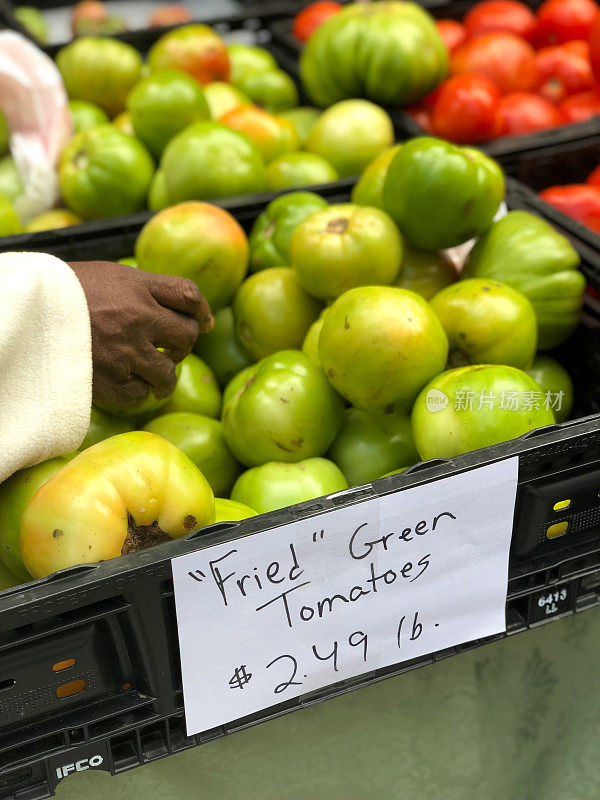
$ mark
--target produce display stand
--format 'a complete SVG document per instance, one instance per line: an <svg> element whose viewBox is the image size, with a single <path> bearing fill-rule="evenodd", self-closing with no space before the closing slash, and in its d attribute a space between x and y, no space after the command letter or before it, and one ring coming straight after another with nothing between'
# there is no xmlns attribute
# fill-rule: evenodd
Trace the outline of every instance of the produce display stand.
<svg viewBox="0 0 600 800"><path fill-rule="evenodd" d="M402 473L355 489L235 523L221 523L177 541L101 564L79 566L0 593L0 800L41 800L52 795L67 765L83 764L116 774L281 715L600 604L600 329L590 306L585 311L581 326L561 351L575 381L578 419L529 433L519 439L446 460L436 460L418 464ZM238 540L251 534L445 478L517 455L519 459L519 476L508 583L506 632L362 675L301 696L259 713L193 737L186 737L171 565L172 558L213 544ZM67 260L113 258L130 253L145 218L138 216L37 235L35 246ZM583 271L591 288L600 288L600 253L565 230L581 254ZM86 687L78 694L58 700L56 690L64 681L51 667L67 658L76 660L71 679L82 681ZM507 199L509 209L538 210L530 191L509 180ZM247 231L266 202L257 198L236 208L230 200L229 207ZM348 180L320 190L325 198L335 202L348 200ZM1 251L31 249L30 236L3 238ZM568 520L569 532L560 538L547 539L548 525ZM567 510L556 512L552 507L567 496L571 501Z"/></svg>
<svg viewBox="0 0 600 800"><path fill-rule="evenodd" d="M600 154L600 116L588 121L525 135L499 138L488 143L475 145L480 149L499 162L508 175L535 189L540 189L547 185L549 180L553 183L574 183L570 169L571 162L579 160L582 164L588 158L589 172L600 160L594 154ZM293 17L285 19L274 19L268 24L273 37L272 45L278 50L282 67L299 80L299 57L303 46L292 34ZM388 108L396 133L397 140L403 140L418 136L430 135L401 108ZM436 19L452 19L461 20L473 3L462 0L450 0L450 2L423 4ZM540 3L530 1L526 4L535 10Z"/></svg>
<svg viewBox="0 0 600 800"><path fill-rule="evenodd" d="M193 21L213 25L225 19L230 18L251 24L251 20L267 18L273 20L286 16L293 15L302 4L288 0L259 1L249 0L184 0L183 5L187 5L193 16ZM48 48L56 50L72 41L66 34L70 18L70 10L74 4L58 0L31 0L27 5L48 13L50 20L54 17L59 32L53 36L51 27ZM166 4L156 0L111 0L108 5L111 14L118 16L123 12L127 19L147 18L156 7ZM15 16L14 12L17 5L26 5L6 0L0 0L0 28L5 27L18 31L39 44ZM131 42L131 36L148 31L163 33L172 26L152 28L142 26L110 36Z"/></svg>

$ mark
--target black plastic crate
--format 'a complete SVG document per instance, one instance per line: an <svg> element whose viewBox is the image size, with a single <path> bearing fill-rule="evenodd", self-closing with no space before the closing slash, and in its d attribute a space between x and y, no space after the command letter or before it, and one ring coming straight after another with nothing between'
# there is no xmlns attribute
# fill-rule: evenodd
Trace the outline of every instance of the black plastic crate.
<svg viewBox="0 0 600 800"><path fill-rule="evenodd" d="M115 774L315 703L597 605L600 600L600 402L599 330L590 318L565 348L578 390L579 414L590 416L529 433L519 439L447 460L420 463L402 473L330 498L321 498L237 523L221 523L181 540L101 564L80 566L0 593L0 800L39 800L51 796L59 780L79 769L105 769ZM506 632L397 664L332 685L200 735L186 737L171 566L174 557L331 510L431 482L513 456L519 455L519 478L508 587ZM83 258L107 259L130 253L144 220L132 218L127 223L106 221L89 229L42 234L42 248L68 261ZM577 520L583 511L587 519L574 534L551 540L537 534L558 518L551 507L568 490L572 512L559 518ZM600 254L573 239L582 256L582 267L591 286L600 286ZM533 209L531 192L509 180L507 202L510 208ZM234 213L247 231L266 202L257 198ZM330 201L347 200L350 180L324 188L321 193ZM79 681L77 694L58 700L55 690L67 681ZM3 240L1 250L27 249L26 236ZM67 680L53 665L73 660Z"/></svg>
<svg viewBox="0 0 600 800"><path fill-rule="evenodd" d="M548 185L548 181L569 183L575 181L570 176L579 164L590 158L593 165L600 162L600 158L596 160L596 154L600 153L600 116L588 121L526 135L500 138L487 143L474 145L499 162L508 175L538 190ZM304 46L291 34L293 18L273 20L269 25L275 47L279 50L287 71L299 77L299 58ZM435 19L452 19L461 20L473 4L470 0L448 0L444 2L429 2L422 3ZM430 135L401 108L387 108L395 128L397 140L403 140L417 136ZM527 5L535 11L541 3L534 0L528 0Z"/></svg>

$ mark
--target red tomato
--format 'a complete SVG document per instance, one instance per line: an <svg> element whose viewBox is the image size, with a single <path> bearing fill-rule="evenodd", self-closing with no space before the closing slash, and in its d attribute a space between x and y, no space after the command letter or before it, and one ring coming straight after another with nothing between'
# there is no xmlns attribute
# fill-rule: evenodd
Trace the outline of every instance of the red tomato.
<svg viewBox="0 0 600 800"><path fill-rule="evenodd" d="M600 166L598 166L591 173L586 180L587 185L588 184L600 186Z"/></svg>
<svg viewBox="0 0 600 800"><path fill-rule="evenodd" d="M600 115L600 96L594 91L589 91L570 96L559 104L559 108L565 119L566 123L574 123L583 122L588 120L595 116Z"/></svg>
<svg viewBox="0 0 600 800"><path fill-rule="evenodd" d="M520 37L510 33L490 33L478 37L469 41L458 49L451 57L450 65L452 74L477 73L493 81L503 94L521 90L533 89L537 81L537 70L534 49Z"/></svg>
<svg viewBox="0 0 600 800"><path fill-rule="evenodd" d="M497 107L500 94L497 88L490 80L481 75L465 74L450 78L441 85L438 98L431 116L432 129L435 134L458 143L472 143L485 142L498 136L500 131Z"/></svg>
<svg viewBox="0 0 600 800"><path fill-rule="evenodd" d="M563 117L554 104L536 94L527 92L516 92L504 96L499 100L498 111L501 121L501 129L502 135L515 136L556 127L563 124Z"/></svg>
<svg viewBox="0 0 600 800"><path fill-rule="evenodd" d="M467 40L467 34L464 27L460 22L450 19L440 19L435 21L436 27L441 38L449 52L452 53Z"/></svg>
<svg viewBox="0 0 600 800"><path fill-rule="evenodd" d="M463 21L468 37L472 38L489 32L510 32L520 36L528 41L532 42L535 35L537 24L536 18L532 11L523 3L516 0L484 0L475 5L465 16Z"/></svg>
<svg viewBox="0 0 600 800"><path fill-rule="evenodd" d="M301 10L296 16L293 23L292 32L295 38L302 42L306 42L317 28L324 22L331 17L337 14L342 8L342 4L331 0L317 0L317 2L312 3Z"/></svg>
<svg viewBox="0 0 600 800"><path fill-rule="evenodd" d="M191 13L185 6L174 4L159 6L152 14L149 20L150 27L160 27L171 26L191 22L193 18Z"/></svg>
<svg viewBox="0 0 600 800"><path fill-rule="evenodd" d="M562 186L554 186L540 192L541 199L563 213L585 225L596 233L600 233L600 186L581 184L574 184Z"/></svg>
<svg viewBox="0 0 600 800"><path fill-rule="evenodd" d="M590 57L591 67L597 84L600 88L600 16L598 16L592 25L590 31L589 39Z"/></svg>
<svg viewBox="0 0 600 800"><path fill-rule="evenodd" d="M414 106L410 106L405 108L406 113L427 133L433 133L431 122L431 110L421 105L416 105Z"/></svg>
<svg viewBox="0 0 600 800"><path fill-rule="evenodd" d="M561 44L575 39L588 40L591 26L600 13L600 8L594 0L545 0L537 11L538 25L536 39L538 46Z"/></svg>
<svg viewBox="0 0 600 800"><path fill-rule="evenodd" d="M594 80L589 60L589 46L587 42L575 40L566 44L553 46L541 49L538 53L536 59L538 70L538 83L536 89L545 98L556 103L562 101L565 97L592 89L594 85Z"/></svg>

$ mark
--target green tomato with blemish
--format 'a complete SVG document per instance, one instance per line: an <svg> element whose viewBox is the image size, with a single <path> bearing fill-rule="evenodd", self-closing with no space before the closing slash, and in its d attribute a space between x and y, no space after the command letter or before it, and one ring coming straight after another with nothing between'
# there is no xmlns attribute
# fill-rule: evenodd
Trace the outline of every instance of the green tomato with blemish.
<svg viewBox="0 0 600 800"><path fill-rule="evenodd" d="M482 234L491 226L505 192L504 175L499 165L481 152L469 147L461 147L433 137L419 137L406 142L397 152L389 165L384 183L383 200L385 209L395 221L410 244L423 249L440 250L456 246Z"/></svg>

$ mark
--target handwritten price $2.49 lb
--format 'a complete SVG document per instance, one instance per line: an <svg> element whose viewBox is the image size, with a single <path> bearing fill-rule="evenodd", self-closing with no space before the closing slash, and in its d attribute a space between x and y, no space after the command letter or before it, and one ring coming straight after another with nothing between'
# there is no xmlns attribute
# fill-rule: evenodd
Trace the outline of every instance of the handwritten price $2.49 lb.
<svg viewBox="0 0 600 800"><path fill-rule="evenodd" d="M329 652L320 652L314 643L311 648L310 656L320 662L328 662L333 673L337 673L339 669L339 661L353 651L348 648L354 648L363 662L367 665L369 654L369 640L366 631L358 630L351 633L346 640L334 641ZM290 687L303 685L303 681L298 679L299 664L297 658L290 654L282 654L268 663L264 669L276 668L289 676L274 686L273 693L277 695L283 694ZM398 649L402 650L403 641L407 638L411 641L417 640L423 634L423 624L419 619L419 611L409 615L404 615L400 618L395 635ZM244 689L252 681L253 675L247 665L243 664L235 668L229 682L229 688L234 689ZM434 627L438 627L438 623L434 623Z"/></svg>

